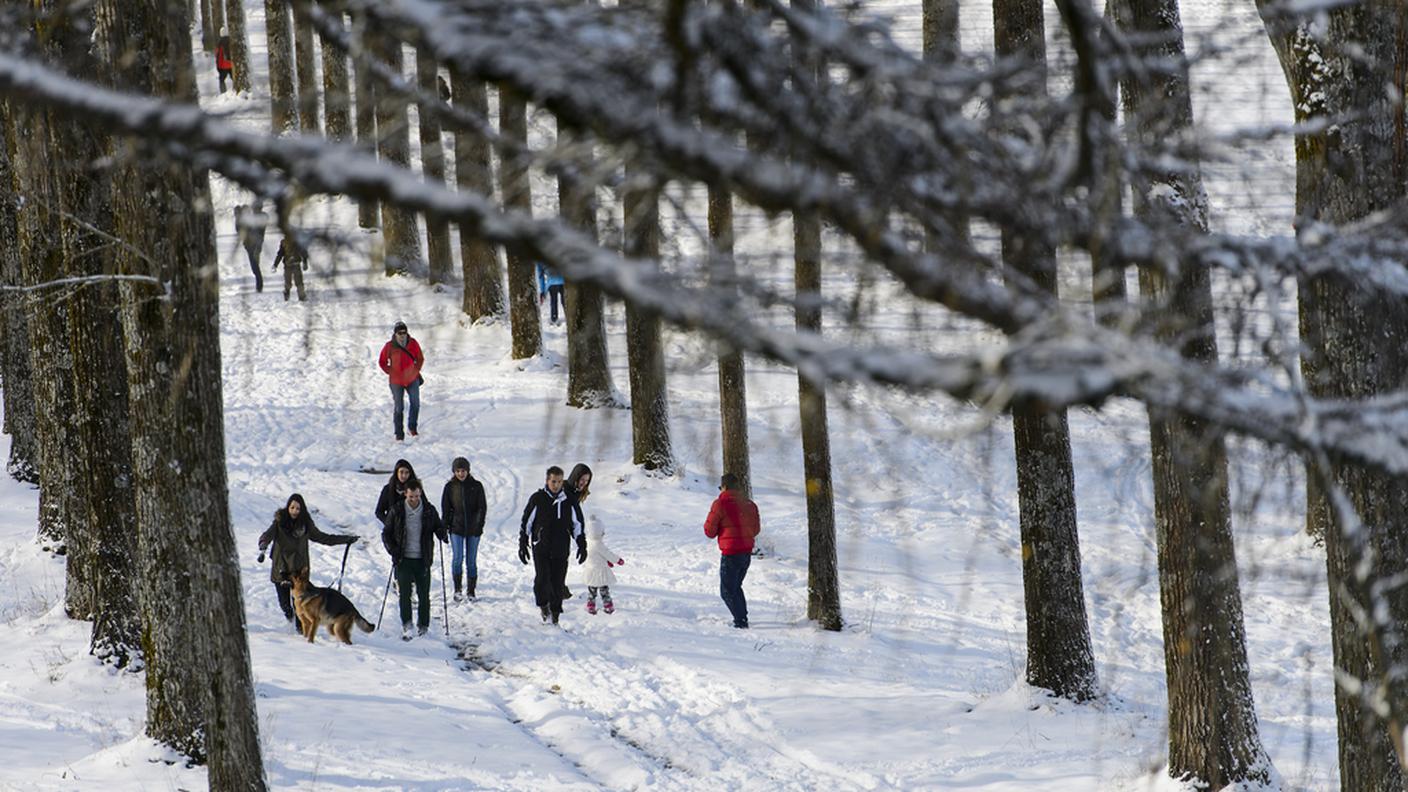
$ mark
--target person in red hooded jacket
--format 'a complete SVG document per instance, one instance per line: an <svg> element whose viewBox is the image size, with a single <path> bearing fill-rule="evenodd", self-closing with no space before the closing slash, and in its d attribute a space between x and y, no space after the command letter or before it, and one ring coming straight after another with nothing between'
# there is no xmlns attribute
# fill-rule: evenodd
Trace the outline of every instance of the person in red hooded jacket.
<svg viewBox="0 0 1408 792"><path fill-rule="evenodd" d="M412 436L416 436L420 404L419 388L422 381L421 372L424 362L424 355L418 342L408 335L406 323L398 321L394 326L392 338L382 348L379 358L380 369L388 375L393 404L393 421L396 441L404 441L403 416L407 418L406 426ZM408 394L410 403L409 416L404 416L404 400Z"/></svg>
<svg viewBox="0 0 1408 792"><path fill-rule="evenodd" d="M742 494L740 480L736 474L726 473L721 478L720 493L711 508L704 525L704 534L710 538L717 538L721 554L720 573L720 594L733 617L733 627L748 629L747 604L742 585L749 568L755 538L760 532L760 517L755 503Z"/></svg>
<svg viewBox="0 0 1408 792"><path fill-rule="evenodd" d="M215 57L218 75L219 91L224 94L226 87L226 80L232 77L233 62L229 59L231 54L230 41L225 29L222 27L215 52Z"/></svg>

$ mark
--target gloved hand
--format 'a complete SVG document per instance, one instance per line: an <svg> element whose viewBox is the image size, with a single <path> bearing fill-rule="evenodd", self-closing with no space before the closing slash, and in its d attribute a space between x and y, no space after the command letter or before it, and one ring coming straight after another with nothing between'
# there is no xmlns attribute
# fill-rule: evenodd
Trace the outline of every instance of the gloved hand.
<svg viewBox="0 0 1408 792"><path fill-rule="evenodd" d="M608 561L607 564L608 567L613 567L615 564L612 562Z"/></svg>
<svg viewBox="0 0 1408 792"><path fill-rule="evenodd" d="M307 261L302 262L302 270L306 272L308 270L308 266L309 266Z"/></svg>
<svg viewBox="0 0 1408 792"><path fill-rule="evenodd" d="M579 541L577 551L576 557L579 564L585 563L587 556L587 549L584 541Z"/></svg>
<svg viewBox="0 0 1408 792"><path fill-rule="evenodd" d="M520 534L520 538L518 554L519 560L525 565L530 563L530 558L528 537L524 534Z"/></svg>
<svg viewBox="0 0 1408 792"><path fill-rule="evenodd" d="M624 565L624 559L618 558L616 562L615 561L616 565Z"/></svg>
<svg viewBox="0 0 1408 792"><path fill-rule="evenodd" d="M265 560L265 553L260 552L257 559L258 563L263 563Z"/></svg>

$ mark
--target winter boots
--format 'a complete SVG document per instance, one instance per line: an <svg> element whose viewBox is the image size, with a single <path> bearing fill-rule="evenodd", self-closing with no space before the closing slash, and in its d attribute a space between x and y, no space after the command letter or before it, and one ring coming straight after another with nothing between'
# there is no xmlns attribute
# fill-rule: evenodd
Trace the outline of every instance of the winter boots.
<svg viewBox="0 0 1408 792"><path fill-rule="evenodd" d="M477 576L469 576L467 580L468 585L467 588L467 595L470 600L476 600L476 594Z"/></svg>
<svg viewBox="0 0 1408 792"><path fill-rule="evenodd" d="M463 601L462 584L462 574L458 571L454 571L453 576L454 591L453 598L456 603ZM471 598L472 596L472 583L471 581Z"/></svg>
<svg viewBox="0 0 1408 792"><path fill-rule="evenodd" d="M541 616L544 623L548 622L552 615L550 607L546 605L540 607Z"/></svg>
<svg viewBox="0 0 1408 792"><path fill-rule="evenodd" d="M597 613L597 608L595 600L588 600L586 604L586 609L589 614L594 615Z"/></svg>
<svg viewBox="0 0 1408 792"><path fill-rule="evenodd" d="M614 606L612 600L606 599L604 602L603 609L606 614L612 614L614 611Z"/></svg>
<svg viewBox="0 0 1408 792"><path fill-rule="evenodd" d="M401 640L406 641L411 641L413 636L412 629L412 625L409 621L402 624Z"/></svg>

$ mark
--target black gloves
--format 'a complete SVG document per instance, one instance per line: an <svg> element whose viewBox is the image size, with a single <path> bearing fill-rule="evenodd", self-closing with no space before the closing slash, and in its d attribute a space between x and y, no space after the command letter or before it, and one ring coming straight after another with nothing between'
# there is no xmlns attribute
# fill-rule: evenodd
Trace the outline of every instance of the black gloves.
<svg viewBox="0 0 1408 792"><path fill-rule="evenodd" d="M520 533L518 556L521 563L526 564L530 563L529 541L526 534Z"/></svg>
<svg viewBox="0 0 1408 792"><path fill-rule="evenodd" d="M579 539L577 543L578 545L576 557L579 564L585 563L587 556L587 547L584 539Z"/></svg>
<svg viewBox="0 0 1408 792"><path fill-rule="evenodd" d="M265 560L265 553L261 552L260 552L257 559L258 563L263 563Z"/></svg>

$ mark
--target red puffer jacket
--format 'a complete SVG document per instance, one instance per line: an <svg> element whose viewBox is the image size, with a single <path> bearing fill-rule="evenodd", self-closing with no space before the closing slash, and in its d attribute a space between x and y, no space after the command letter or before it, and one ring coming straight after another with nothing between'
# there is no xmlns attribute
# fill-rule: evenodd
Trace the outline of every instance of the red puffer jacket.
<svg viewBox="0 0 1408 792"><path fill-rule="evenodd" d="M754 539L760 532L760 519L758 509L753 501L741 497L732 490L723 490L713 504L704 526L704 534L710 538L717 537L721 555L734 555L750 553L754 546Z"/></svg>
<svg viewBox="0 0 1408 792"><path fill-rule="evenodd" d="M379 356L379 364L381 369L388 374L391 385L408 386L417 380L424 362L424 356L416 340L409 337L404 351L391 340L385 344Z"/></svg>

